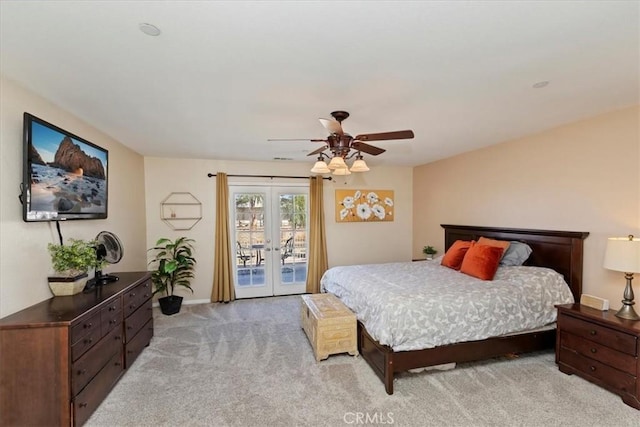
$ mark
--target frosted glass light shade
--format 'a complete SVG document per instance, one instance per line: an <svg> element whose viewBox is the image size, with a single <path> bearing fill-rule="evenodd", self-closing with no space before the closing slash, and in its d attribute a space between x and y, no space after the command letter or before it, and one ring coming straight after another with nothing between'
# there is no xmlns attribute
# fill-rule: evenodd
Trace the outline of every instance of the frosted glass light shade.
<svg viewBox="0 0 640 427"><path fill-rule="evenodd" d="M311 170L312 173L316 173L321 174L330 173L331 171L323 160L320 160L316 162Z"/></svg>
<svg viewBox="0 0 640 427"><path fill-rule="evenodd" d="M333 172L333 175L343 176L346 175L350 175L351 173L347 167L346 168L346 164L344 168L335 169Z"/></svg>
<svg viewBox="0 0 640 427"><path fill-rule="evenodd" d="M350 169L351 172L365 172L370 170L366 163L363 159L358 159L356 160L355 160L351 168Z"/></svg>
<svg viewBox="0 0 640 427"><path fill-rule="evenodd" d="M340 156L334 156L331 160L328 166L328 168L333 170L336 169L346 169L347 167L346 163L345 163L343 158Z"/></svg>
<svg viewBox="0 0 640 427"><path fill-rule="evenodd" d="M610 238L607 241L603 266L608 269L628 273L640 273L640 238L618 237Z"/></svg>

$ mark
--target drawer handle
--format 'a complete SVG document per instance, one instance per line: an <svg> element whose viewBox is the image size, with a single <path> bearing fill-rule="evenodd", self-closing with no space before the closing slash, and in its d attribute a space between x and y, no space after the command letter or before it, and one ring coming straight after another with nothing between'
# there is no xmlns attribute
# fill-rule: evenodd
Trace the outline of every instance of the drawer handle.
<svg viewBox="0 0 640 427"><path fill-rule="evenodd" d="M592 348L590 349L591 353L596 353L597 351L597 349L596 348Z"/></svg>
<svg viewBox="0 0 640 427"><path fill-rule="evenodd" d="M131 298L132 297L135 297L136 294L134 293L130 293Z"/></svg>
<svg viewBox="0 0 640 427"><path fill-rule="evenodd" d="M88 404L86 403L80 403L79 406L79 408L83 408L87 407Z"/></svg>
<svg viewBox="0 0 640 427"><path fill-rule="evenodd" d="M149 296L148 292L147 294L146 292L143 296L145 297L143 298L148 298Z"/></svg>
<svg viewBox="0 0 640 427"><path fill-rule="evenodd" d="M121 336L116 336L113 338L117 341L121 340Z"/></svg>
<svg viewBox="0 0 640 427"><path fill-rule="evenodd" d="M128 349L127 354L131 354L135 352L131 350L129 350Z"/></svg>
<svg viewBox="0 0 640 427"><path fill-rule="evenodd" d="M116 309L116 307L114 306L112 306L108 308L108 311L115 311Z"/></svg>
<svg viewBox="0 0 640 427"><path fill-rule="evenodd" d="M87 371L85 370L87 369L84 369L80 370L76 373L79 375L85 375Z"/></svg>
<svg viewBox="0 0 640 427"><path fill-rule="evenodd" d="M109 324L114 324L118 321L111 319L113 320L109 320Z"/></svg>
<svg viewBox="0 0 640 427"><path fill-rule="evenodd" d="M596 330L590 330L590 335L595 336L597 334Z"/></svg>
<svg viewBox="0 0 640 427"><path fill-rule="evenodd" d="M591 366L590 369L593 373L594 372L596 371L596 367L595 366Z"/></svg>
<svg viewBox="0 0 640 427"><path fill-rule="evenodd" d="M133 327L131 326L127 326L128 331L129 330L133 329Z"/></svg>
<svg viewBox="0 0 640 427"><path fill-rule="evenodd" d="M84 340L84 344L90 344L92 343L92 339L90 338Z"/></svg>
<svg viewBox="0 0 640 427"><path fill-rule="evenodd" d="M84 323L84 328L87 329L91 328L94 325L91 323L86 323L85 325Z"/></svg>
<svg viewBox="0 0 640 427"><path fill-rule="evenodd" d="M129 307L132 309L136 308L136 305L135 304L131 304Z"/></svg>
<svg viewBox="0 0 640 427"><path fill-rule="evenodd" d="M121 363L119 362L115 362L114 365L117 366L121 366Z"/></svg>

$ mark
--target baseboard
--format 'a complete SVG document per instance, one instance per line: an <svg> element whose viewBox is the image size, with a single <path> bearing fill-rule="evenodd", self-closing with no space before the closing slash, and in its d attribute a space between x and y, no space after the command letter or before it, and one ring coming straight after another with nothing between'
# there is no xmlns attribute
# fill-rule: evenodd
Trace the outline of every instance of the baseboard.
<svg viewBox="0 0 640 427"><path fill-rule="evenodd" d="M182 305L188 305L201 304L210 303L211 301L207 299L200 299L196 300L183 300ZM159 304L156 300L153 304L153 307L159 307Z"/></svg>

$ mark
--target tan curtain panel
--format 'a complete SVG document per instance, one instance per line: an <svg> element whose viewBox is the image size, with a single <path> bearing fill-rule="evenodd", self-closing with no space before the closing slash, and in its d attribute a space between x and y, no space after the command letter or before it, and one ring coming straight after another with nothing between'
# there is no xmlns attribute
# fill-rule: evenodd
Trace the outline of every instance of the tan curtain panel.
<svg viewBox="0 0 640 427"><path fill-rule="evenodd" d="M326 238L324 218L323 187L323 179L321 176L311 177L310 186L310 212L309 235L309 247L308 272L306 286L306 292L311 293L320 293L320 279L328 267L326 244Z"/></svg>
<svg viewBox="0 0 640 427"><path fill-rule="evenodd" d="M233 279L233 265L232 260L235 253L231 251L228 203L229 196L227 174L217 172L216 177L216 216L215 237L214 276L211 297L211 302L227 302L235 300L235 291Z"/></svg>

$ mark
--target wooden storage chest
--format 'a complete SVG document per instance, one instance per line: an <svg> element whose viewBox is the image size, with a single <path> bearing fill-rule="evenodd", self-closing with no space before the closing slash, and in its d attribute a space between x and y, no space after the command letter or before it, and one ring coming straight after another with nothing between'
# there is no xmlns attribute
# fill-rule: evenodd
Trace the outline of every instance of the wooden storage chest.
<svg viewBox="0 0 640 427"><path fill-rule="evenodd" d="M301 316L302 326L312 346L317 361L325 360L331 354L346 353L358 356L356 326L356 317L334 294L322 294L302 295Z"/></svg>

